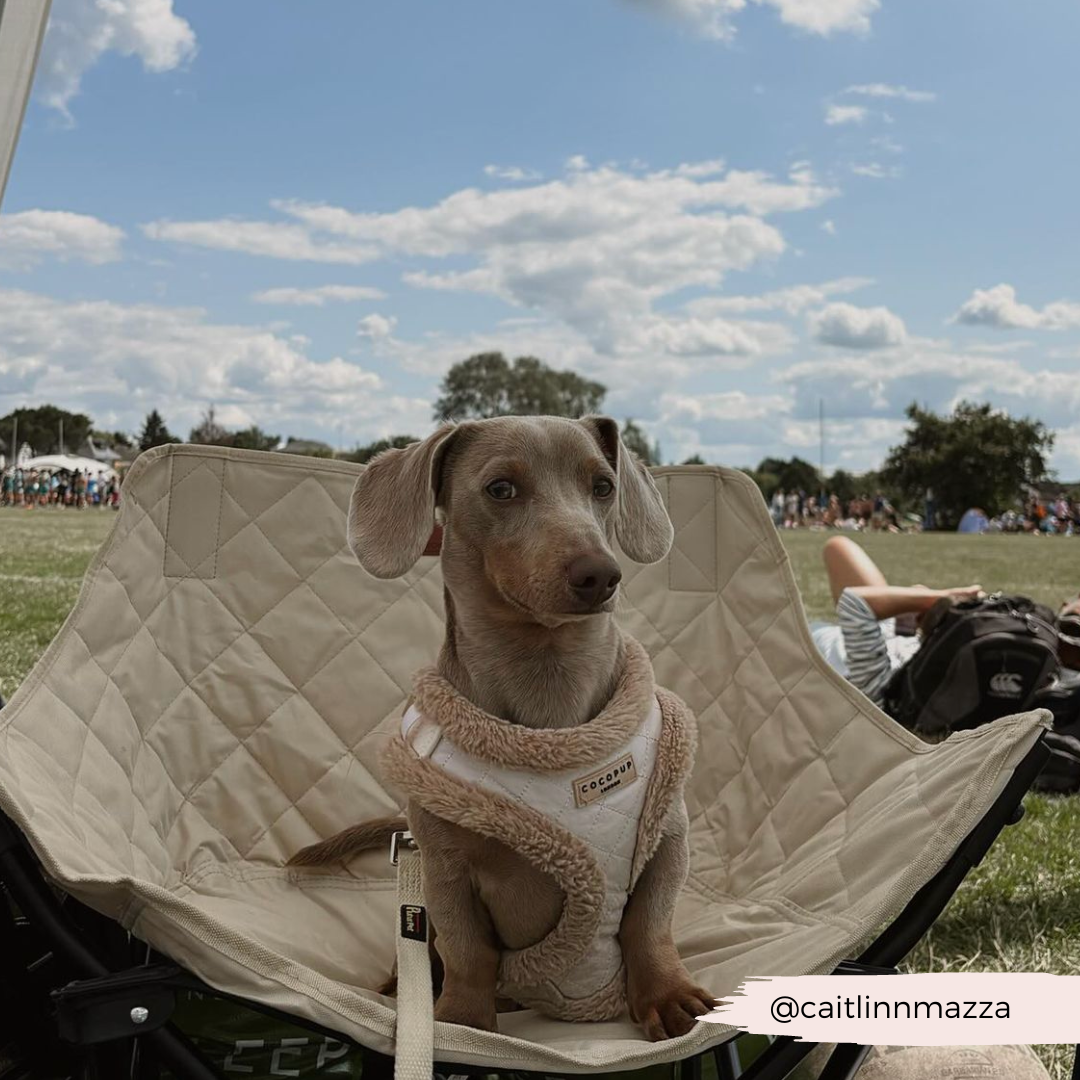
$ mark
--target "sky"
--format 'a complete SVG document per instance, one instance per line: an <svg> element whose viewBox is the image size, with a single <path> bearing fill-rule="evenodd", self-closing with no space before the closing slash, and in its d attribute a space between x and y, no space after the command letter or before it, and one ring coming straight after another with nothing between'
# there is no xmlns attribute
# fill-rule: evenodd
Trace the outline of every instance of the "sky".
<svg viewBox="0 0 1080 1080"><path fill-rule="evenodd" d="M440 379L452 364L482 350L536 356L604 383L606 413L639 421L671 461L694 455L733 466L793 455L819 461L819 409L825 410L825 469L875 468L902 435L910 402L945 411L964 398L1042 420L1057 433L1051 464L1064 480L1080 477L1080 145L1075 118L1080 86L1080 4L1060 0L545 0L318 4L260 0L56 0L0 220L0 412L46 402L90 414L98 427L136 432L153 408L183 437L211 404L221 422L350 447L394 434L427 434Z"/></svg>

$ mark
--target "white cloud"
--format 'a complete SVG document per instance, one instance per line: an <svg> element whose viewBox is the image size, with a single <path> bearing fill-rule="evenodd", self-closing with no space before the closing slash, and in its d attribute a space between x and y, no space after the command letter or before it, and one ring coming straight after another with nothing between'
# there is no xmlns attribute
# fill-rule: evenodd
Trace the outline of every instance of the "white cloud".
<svg viewBox="0 0 1080 1080"><path fill-rule="evenodd" d="M904 410L913 401L940 413L948 413L961 401L987 402L1016 416L1031 415L1063 434L1052 453L1051 466L1072 475L1080 475L1079 445L1069 443L1069 432L1080 430L1075 418L1080 414L1080 382L1068 365L1062 370L1032 368L1016 360L956 350L947 343L914 342L883 355L840 356L799 362L777 372L774 380L793 394L793 410L783 436L787 446L816 445L818 404L824 401L828 447L843 447L839 463L861 469L878 465L888 447L896 442L904 425Z"/></svg>
<svg viewBox="0 0 1080 1080"><path fill-rule="evenodd" d="M325 285L311 288L283 287L269 289L252 294L251 298L255 303L268 304L322 307L331 302L350 302L383 299L386 294L380 289L363 286L337 285Z"/></svg>
<svg viewBox="0 0 1080 1080"><path fill-rule="evenodd" d="M1056 431L1055 447L1053 457L1054 466L1064 481L1073 482L1080 477L1080 424L1074 424Z"/></svg>
<svg viewBox="0 0 1080 1080"><path fill-rule="evenodd" d="M799 29L825 36L838 32L865 34L871 29L870 17L880 8L880 0L754 0L760 4L764 4L777 10L783 22Z"/></svg>
<svg viewBox="0 0 1080 1080"><path fill-rule="evenodd" d="M1014 287L1004 283L987 290L977 289L953 317L953 321L967 325L986 326L998 329L1032 329L1063 330L1080 328L1080 302L1061 300L1049 303L1039 310L1018 301Z"/></svg>
<svg viewBox="0 0 1080 1080"><path fill-rule="evenodd" d="M75 259L92 264L101 264L118 260L121 256L121 244L125 235L123 230L92 216L72 212L33 209L0 216L0 269L29 269L48 256L64 261Z"/></svg>
<svg viewBox="0 0 1080 1080"><path fill-rule="evenodd" d="M753 0L756 4L773 9L784 23L797 29L824 36L839 32L867 33L870 28L870 17L880 8L880 0ZM736 18L747 9L747 0L636 0L639 6L646 6L663 13L687 19L705 36L724 41L734 39Z"/></svg>
<svg viewBox="0 0 1080 1080"><path fill-rule="evenodd" d="M0 381L13 405L47 400L87 411L100 423L135 431L150 408L159 407L174 431L185 434L208 404L214 403L225 422L238 425L254 423L278 433L335 435L341 427L348 437L367 441L425 421L430 403L391 393L376 374L338 356L318 361L307 356L305 338L288 338L263 327L210 322L203 310L95 301L63 301L31 292L0 289Z"/></svg>
<svg viewBox="0 0 1080 1080"><path fill-rule="evenodd" d="M722 159L714 159L691 163L685 163L678 166L674 171L677 176L684 176L694 178L710 177L722 174L726 168L726 162Z"/></svg>
<svg viewBox="0 0 1080 1080"><path fill-rule="evenodd" d="M667 459L679 461L698 453L708 461L754 465L775 444L779 427L791 411L790 396L774 394L755 395L736 390L703 394L665 393L660 396L655 418L646 421L650 433L660 441Z"/></svg>
<svg viewBox="0 0 1080 1080"><path fill-rule="evenodd" d="M870 140L872 146L884 152L892 154L903 154L905 147L887 134L882 136L876 136Z"/></svg>
<svg viewBox="0 0 1080 1080"><path fill-rule="evenodd" d="M725 296L701 298L686 305L688 311L699 315L721 313L741 314L758 311L780 310L789 315L795 315L811 306L824 303L830 296L853 292L873 284L873 279L861 277L847 277L814 285L796 285L753 296Z"/></svg>
<svg viewBox="0 0 1080 1080"><path fill-rule="evenodd" d="M897 99L913 103L926 103L935 101L937 96L934 92L910 89L902 85L893 85L881 83L874 83L848 86L843 93L879 98Z"/></svg>
<svg viewBox="0 0 1080 1080"><path fill-rule="evenodd" d="M828 219L821 223L820 229L829 235L836 235L836 228L835 223L832 219Z"/></svg>
<svg viewBox="0 0 1080 1080"><path fill-rule="evenodd" d="M356 333L358 337L375 342L379 342L390 338L397 324L397 318L392 316L388 317L377 313L373 313L362 318L358 321Z"/></svg>
<svg viewBox="0 0 1080 1080"><path fill-rule="evenodd" d="M147 72L158 73L174 70L195 56L196 36L190 24L173 10L173 0L53 0L37 78L38 92L46 104L70 119L69 104L79 91L84 74L108 52L116 52L124 56L138 56Z"/></svg>
<svg viewBox="0 0 1080 1080"><path fill-rule="evenodd" d="M902 441L906 422L901 419L864 418L833 420L826 411L825 468L826 475L840 468L856 473L881 466L890 448ZM810 419L786 419L782 427L782 439L787 452L817 463L820 451L821 427L818 418Z"/></svg>
<svg viewBox="0 0 1080 1080"><path fill-rule="evenodd" d="M689 395L673 393L667 393L661 396L661 415L666 419L677 421L681 419L701 420L706 419L728 422L743 420L756 422L788 414L791 410L791 402L788 397L774 394L760 395L750 395L738 390L714 393Z"/></svg>
<svg viewBox="0 0 1080 1080"><path fill-rule="evenodd" d="M862 308L843 302L830 304L810 317L809 325L813 338L821 343L850 349L869 350L901 345L907 337L903 321L885 307Z"/></svg>
<svg viewBox="0 0 1080 1080"><path fill-rule="evenodd" d="M877 162L871 162L863 164L854 164L850 166L852 174L873 179L894 179L900 175L900 170L894 166L885 166Z"/></svg>
<svg viewBox="0 0 1080 1080"><path fill-rule="evenodd" d="M370 246L315 241L304 226L289 223L218 219L220 220L176 222L161 220L142 225L142 231L150 239L280 259L341 264L358 264L370 261L378 256L377 250Z"/></svg>
<svg viewBox="0 0 1080 1080"><path fill-rule="evenodd" d="M794 337L780 325L749 322L736 322L720 318L674 317L658 315L639 322L620 341L620 352L632 351L644 354L661 354L676 358L693 357L703 358L752 357L785 351L794 344Z"/></svg>
<svg viewBox="0 0 1080 1080"><path fill-rule="evenodd" d="M777 180L764 173L723 169L722 163L705 162L640 175L609 166L575 168L564 178L530 186L489 191L466 188L429 207L407 207L390 213L364 213L333 206L286 201L273 204L290 222L169 222L146 226L148 236L295 258L340 251L358 252L362 258L391 257L436 260L452 257L465 266L448 271L426 268L406 271L405 280L416 287L484 293L562 321L603 352L640 348L646 339L667 344L679 353L713 346L719 355L757 354L770 348L760 332L716 324L706 327L655 313L653 303L684 288L717 288L725 274L780 255L786 247L781 233L765 216L816 207L836 194L804 168L793 178Z"/></svg>
<svg viewBox="0 0 1080 1080"><path fill-rule="evenodd" d="M484 173L490 177L515 182L535 181L543 178L539 172L518 166L502 166L489 164L484 167Z"/></svg>
<svg viewBox="0 0 1080 1080"><path fill-rule="evenodd" d="M863 124L869 116L869 111L866 107L857 105L845 105L832 103L827 106L825 116L825 124L832 126L851 124Z"/></svg>
<svg viewBox="0 0 1080 1080"><path fill-rule="evenodd" d="M1053 426L1072 423L1080 412L1080 382L1070 370L1032 369L1014 359L960 352L945 345L915 344L889 356L850 356L798 362L780 371L775 378L796 390L796 415L816 414L818 396L823 396L835 417L901 416L905 407L914 399L938 411L950 411L960 400L990 401L1017 414L1029 412Z"/></svg>
<svg viewBox="0 0 1080 1080"><path fill-rule="evenodd" d="M1033 370L1010 358L974 354L953 348L949 343L915 339L886 353L838 355L795 363L775 371L771 388L756 393L734 388L714 393L676 384L654 375L648 385L609 394L609 408L618 415L634 415L663 446L665 460L679 460L698 452L708 460L753 465L767 454L799 455L816 461L819 441L818 408L824 401L826 425L826 467L862 471L879 465L890 447L900 440L906 424L904 409L914 400L939 412L950 412L960 400L986 401L1015 415L1033 415L1061 433L1050 464L1071 476L1080 476L1080 383L1067 363L1059 370Z"/></svg>

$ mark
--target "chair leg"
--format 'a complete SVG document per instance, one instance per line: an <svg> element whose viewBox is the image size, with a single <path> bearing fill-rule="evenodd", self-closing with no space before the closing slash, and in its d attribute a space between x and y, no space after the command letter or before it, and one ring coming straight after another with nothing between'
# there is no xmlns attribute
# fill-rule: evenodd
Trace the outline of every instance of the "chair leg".
<svg viewBox="0 0 1080 1080"><path fill-rule="evenodd" d="M673 1075L678 1075L679 1080L702 1080L704 1053L700 1053L680 1063L677 1073L673 1070Z"/></svg>
<svg viewBox="0 0 1080 1080"><path fill-rule="evenodd" d="M791 1037L783 1036L773 1042L740 1076L739 1080L783 1080L795 1069L797 1065L815 1049L818 1044L813 1042L800 1042Z"/></svg>
<svg viewBox="0 0 1080 1080"><path fill-rule="evenodd" d="M819 1076L818 1080L853 1080L861 1067L870 1051L871 1047L857 1044L841 1044L837 1045Z"/></svg>
<svg viewBox="0 0 1080 1080"><path fill-rule="evenodd" d="M741 1072L741 1062L737 1046L737 1039L733 1038L714 1048L713 1053L718 1080L739 1080Z"/></svg>

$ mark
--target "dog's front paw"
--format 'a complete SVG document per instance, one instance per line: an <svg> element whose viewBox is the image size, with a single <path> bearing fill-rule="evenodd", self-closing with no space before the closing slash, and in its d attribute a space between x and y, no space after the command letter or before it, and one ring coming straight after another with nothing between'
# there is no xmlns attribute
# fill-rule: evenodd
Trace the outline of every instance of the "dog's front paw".
<svg viewBox="0 0 1080 1080"><path fill-rule="evenodd" d="M650 1040L658 1041L683 1035L690 1031L699 1017L712 1010L719 1002L704 989L695 985L684 976L680 975L667 980L660 980L646 990L630 995L629 1008L631 1018L642 1026Z"/></svg>

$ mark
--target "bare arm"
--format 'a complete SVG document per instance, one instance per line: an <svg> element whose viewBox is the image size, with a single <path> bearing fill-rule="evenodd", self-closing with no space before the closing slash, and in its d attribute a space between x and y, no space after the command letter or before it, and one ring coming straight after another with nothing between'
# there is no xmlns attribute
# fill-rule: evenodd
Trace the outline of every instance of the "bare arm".
<svg viewBox="0 0 1080 1080"><path fill-rule="evenodd" d="M982 590L980 585L949 589L932 589L922 586L868 585L849 587L848 591L864 600L879 621L909 612L920 613L927 610L942 597L951 597L958 600L968 599L979 595Z"/></svg>

